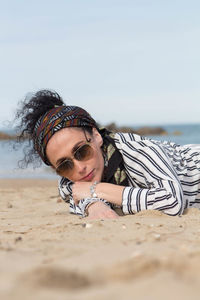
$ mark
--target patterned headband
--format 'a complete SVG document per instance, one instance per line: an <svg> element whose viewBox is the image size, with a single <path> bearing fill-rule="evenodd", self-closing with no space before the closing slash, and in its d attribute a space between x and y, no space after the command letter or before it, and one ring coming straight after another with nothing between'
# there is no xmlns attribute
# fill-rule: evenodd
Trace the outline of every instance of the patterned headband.
<svg viewBox="0 0 200 300"><path fill-rule="evenodd" d="M92 127L97 127L95 120L92 118L88 112L81 108L76 106L56 106L50 110L41 117L38 120L35 126L33 138L34 142L34 147L40 156L43 161L46 165L51 165L46 155L46 147L49 140L55 133L61 129L68 127L83 127L87 126Z"/></svg>

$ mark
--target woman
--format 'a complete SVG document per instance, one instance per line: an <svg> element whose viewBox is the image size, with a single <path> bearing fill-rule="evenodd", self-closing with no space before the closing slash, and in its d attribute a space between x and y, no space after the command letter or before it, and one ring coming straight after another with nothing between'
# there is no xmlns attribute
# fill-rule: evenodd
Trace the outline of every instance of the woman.
<svg viewBox="0 0 200 300"><path fill-rule="evenodd" d="M94 119L82 108L74 106L66 106L58 94L47 90L42 90L23 102L16 116L21 120L20 127L21 131L20 140L28 136L31 147L26 154L24 161L27 165L39 156L46 165L51 166L61 178L59 182L59 189L61 197L70 204L70 212L92 218L117 218L118 214L114 211L116 207L120 208L124 214L133 214L141 210L156 209L170 215L181 215L186 208L193 206L200 207L200 152L185 146L180 146L173 143L155 141L134 134L122 133L113 134L105 129L99 129Z"/></svg>

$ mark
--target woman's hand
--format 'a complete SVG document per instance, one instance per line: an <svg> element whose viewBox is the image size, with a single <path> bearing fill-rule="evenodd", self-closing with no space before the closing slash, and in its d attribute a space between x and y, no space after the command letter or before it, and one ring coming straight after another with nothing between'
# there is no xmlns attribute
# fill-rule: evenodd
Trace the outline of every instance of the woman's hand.
<svg viewBox="0 0 200 300"><path fill-rule="evenodd" d="M98 201L89 205L88 209L87 210L88 214L88 218L91 219L115 219L119 217L116 212L109 207L107 205L100 201Z"/></svg>
<svg viewBox="0 0 200 300"><path fill-rule="evenodd" d="M90 198L91 196L90 191L90 187L92 184L92 182L75 182L72 186L73 199L76 205L78 205L79 201L84 198Z"/></svg>

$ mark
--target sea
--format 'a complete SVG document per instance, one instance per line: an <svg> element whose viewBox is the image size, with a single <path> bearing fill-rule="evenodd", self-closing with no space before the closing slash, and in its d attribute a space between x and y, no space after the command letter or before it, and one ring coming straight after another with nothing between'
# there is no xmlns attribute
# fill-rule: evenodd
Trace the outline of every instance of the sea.
<svg viewBox="0 0 200 300"><path fill-rule="evenodd" d="M23 150L23 145L17 149L13 149L14 142L10 141L0 141L0 178L35 178L58 179L58 176L53 172L51 168L43 165L39 167L35 168L31 165L23 169L18 167L18 162L24 157ZM161 127L167 131L169 135L161 136L150 136L146 137L156 140L167 141L171 141L181 145L192 144L200 144L200 123L198 124L181 124L159 125L154 126L157 127ZM10 130L0 129L0 131L8 133L12 133ZM136 129L143 126L133 126L132 127Z"/></svg>

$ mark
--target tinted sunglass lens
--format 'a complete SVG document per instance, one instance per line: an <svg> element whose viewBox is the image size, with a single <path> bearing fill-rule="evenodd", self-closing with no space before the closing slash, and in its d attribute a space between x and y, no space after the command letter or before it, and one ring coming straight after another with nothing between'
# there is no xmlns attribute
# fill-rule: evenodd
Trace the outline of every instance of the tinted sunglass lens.
<svg viewBox="0 0 200 300"><path fill-rule="evenodd" d="M82 146L78 149L77 150L74 155L74 158L77 160L82 161L80 160L85 160L89 159L92 155L93 154L93 150L89 144L86 144Z"/></svg>
<svg viewBox="0 0 200 300"><path fill-rule="evenodd" d="M65 172L69 172L73 169L74 165L73 161L67 160L63 162L62 162L58 168L57 169L57 173L61 173L60 174Z"/></svg>

